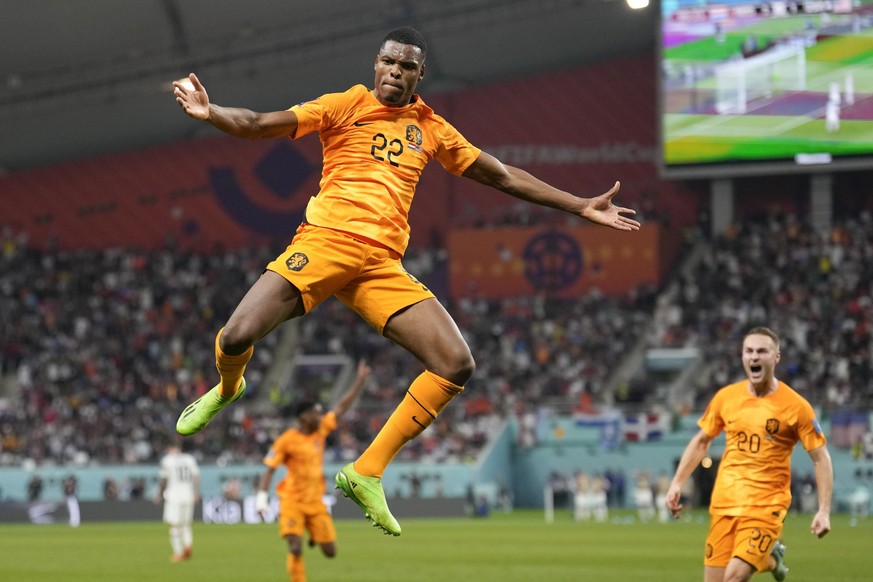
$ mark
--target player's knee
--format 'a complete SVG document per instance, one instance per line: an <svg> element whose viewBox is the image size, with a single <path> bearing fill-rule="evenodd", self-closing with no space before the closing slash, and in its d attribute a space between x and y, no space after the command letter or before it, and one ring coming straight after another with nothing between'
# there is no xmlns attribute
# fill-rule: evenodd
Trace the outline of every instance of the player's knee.
<svg viewBox="0 0 873 582"><path fill-rule="evenodd" d="M469 349L466 344L461 344L458 348L454 350L449 354L444 354L442 365L433 369L432 372L448 380L457 385L461 386L465 385L472 375L475 369L475 362Z"/></svg>
<svg viewBox="0 0 873 582"><path fill-rule="evenodd" d="M459 380L456 384L463 386L472 376L475 370L476 365L473 357L469 350L467 350L465 355L458 361L456 374Z"/></svg>
<svg viewBox="0 0 873 582"><path fill-rule="evenodd" d="M288 544L288 550L289 554L299 558L302 554L302 545L301 540L299 536L285 536Z"/></svg>
<svg viewBox="0 0 873 582"><path fill-rule="evenodd" d="M251 332L246 330L245 326L228 323L224 328L219 339L219 344L222 351L229 355L239 355L247 351L254 343L255 339Z"/></svg>

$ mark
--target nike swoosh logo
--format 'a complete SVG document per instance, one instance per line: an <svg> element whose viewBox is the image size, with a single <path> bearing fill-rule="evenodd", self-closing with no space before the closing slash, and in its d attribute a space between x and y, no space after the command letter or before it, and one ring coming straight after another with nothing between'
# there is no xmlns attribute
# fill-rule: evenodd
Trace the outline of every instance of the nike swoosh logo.
<svg viewBox="0 0 873 582"><path fill-rule="evenodd" d="M411 419L414 422L418 425L422 427L424 429L428 428L420 422L418 420L416 416L414 414Z"/></svg>
<svg viewBox="0 0 873 582"><path fill-rule="evenodd" d="M354 122L353 126L362 127L368 125L369 125L373 122Z"/></svg>

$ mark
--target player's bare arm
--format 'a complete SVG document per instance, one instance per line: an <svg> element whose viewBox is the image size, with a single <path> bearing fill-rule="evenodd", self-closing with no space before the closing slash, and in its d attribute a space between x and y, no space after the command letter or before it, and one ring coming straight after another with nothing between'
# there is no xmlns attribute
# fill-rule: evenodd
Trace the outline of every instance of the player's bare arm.
<svg viewBox="0 0 873 582"><path fill-rule="evenodd" d="M349 389L343 395L334 407L333 410L338 418L342 417L344 413L348 410L360 392L372 371L370 367L365 361L361 360L358 365L356 377L355 381Z"/></svg>
<svg viewBox="0 0 873 582"><path fill-rule="evenodd" d="M818 510L811 523L811 533L820 538L825 536L830 530L830 511L832 499L833 481L833 470L832 461L826 446L822 446L808 452L814 464L814 471L818 494Z"/></svg>
<svg viewBox="0 0 873 582"><path fill-rule="evenodd" d="M291 111L279 111L260 113L248 109L223 107L210 102L207 92L195 74L191 73L188 78L173 82L175 98L186 114L198 120L207 121L220 130L233 136L251 139L288 137L295 134L297 126L297 115Z"/></svg>
<svg viewBox="0 0 873 582"><path fill-rule="evenodd" d="M618 180L611 189L601 195L591 198L583 198L555 188L518 168L504 164L489 154L482 152L475 162L468 167L463 176L492 187L517 198L540 205L558 209L584 218L592 222L620 230L629 231L639 230L640 223L626 215L635 216L635 210L614 205L611 200L621 187Z"/></svg>
<svg viewBox="0 0 873 582"><path fill-rule="evenodd" d="M683 453L672 481L665 498L665 503L672 513L674 517L678 518L683 506L680 502L681 487L690 476L706 455L713 438L701 429L690 441Z"/></svg>
<svg viewBox="0 0 873 582"><path fill-rule="evenodd" d="M259 482L258 489L256 495L256 511L263 519L269 511L269 495L268 493L275 469L271 467L267 466L266 469Z"/></svg>

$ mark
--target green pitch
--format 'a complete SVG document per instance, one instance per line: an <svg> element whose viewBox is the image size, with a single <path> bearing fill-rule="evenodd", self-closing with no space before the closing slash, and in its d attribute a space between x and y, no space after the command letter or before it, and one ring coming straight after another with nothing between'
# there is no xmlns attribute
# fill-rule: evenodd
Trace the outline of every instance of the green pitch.
<svg viewBox="0 0 873 582"><path fill-rule="evenodd" d="M545 524L541 512L523 511L481 519L403 520L403 536L391 539L370 528L363 520L337 521L339 557L329 561L313 548L304 552L310 582L346 580L357 582L423 582L460 581L493 582L661 581L702 580L701 553L707 526L706 514L699 513L690 521L665 524L625 523L633 514L613 512L611 523L574 523L566 513L557 513L555 524ZM180 564L171 564L167 530L161 523L86 524L77 529L62 526L0 525L0 580L19 582L138 582L142 581L181 582L237 582L241 580L285 580L285 545L272 525L195 525L194 559ZM784 532L791 581L870 580L869 552L873 531L873 517L851 528L848 516L836 515L833 519L834 531L821 541L808 534L810 515L789 515ZM768 574L755 579L773 580Z"/></svg>

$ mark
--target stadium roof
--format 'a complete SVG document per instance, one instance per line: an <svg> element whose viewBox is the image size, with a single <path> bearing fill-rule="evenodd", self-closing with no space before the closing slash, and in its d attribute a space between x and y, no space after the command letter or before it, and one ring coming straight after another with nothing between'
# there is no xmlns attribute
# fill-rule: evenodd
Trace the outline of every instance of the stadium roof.
<svg viewBox="0 0 873 582"><path fill-rule="evenodd" d="M44 0L37 2L4 1L0 26L4 57L0 60L0 173L187 139L214 131L204 124L192 123L180 112L171 95L168 82L195 71L215 102L264 110L279 109L326 92L341 90L354 83L372 84L372 62L382 36L394 27L410 24L420 29L429 41L427 76L421 88L423 95L586 64L609 57L653 50L656 6L632 12L622 0L418 0L248 0L232 1L196 0Z"/></svg>

